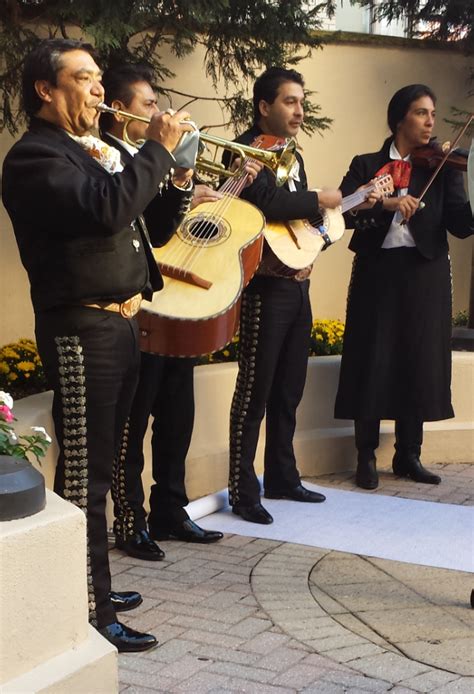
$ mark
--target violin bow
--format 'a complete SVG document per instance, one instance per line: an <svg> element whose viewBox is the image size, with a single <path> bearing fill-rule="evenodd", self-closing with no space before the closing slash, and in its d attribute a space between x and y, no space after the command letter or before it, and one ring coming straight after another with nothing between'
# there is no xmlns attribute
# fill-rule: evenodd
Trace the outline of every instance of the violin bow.
<svg viewBox="0 0 474 694"><path fill-rule="evenodd" d="M458 143L464 134L467 130L474 118L474 114L471 114L467 121L464 125L452 144L447 151L419 195L419 201L420 203L427 192L443 166L456 147ZM402 220L401 225L407 225L407 220ZM423 209L424 205L423 203L418 209Z"/></svg>
<svg viewBox="0 0 474 694"><path fill-rule="evenodd" d="M420 202L430 187L440 170L456 147L458 143L470 125L474 118L474 114L471 114L469 118L457 136L455 140L445 154L422 191L419 197Z"/></svg>

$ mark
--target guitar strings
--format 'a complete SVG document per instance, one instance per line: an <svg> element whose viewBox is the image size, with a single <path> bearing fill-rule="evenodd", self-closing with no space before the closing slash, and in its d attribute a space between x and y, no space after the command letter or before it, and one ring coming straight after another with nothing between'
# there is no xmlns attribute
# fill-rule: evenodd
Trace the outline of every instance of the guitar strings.
<svg viewBox="0 0 474 694"><path fill-rule="evenodd" d="M219 203L215 203L210 214L208 214L207 219L203 218L197 226L201 243L197 246L196 251L189 260L191 266L196 262L203 250L205 250L207 241L212 240L215 228L223 218L223 209L227 210L229 206L240 194L247 183L248 175L243 171L241 175L227 180L220 189L228 199L226 204L223 200L223 206L219 207ZM243 169L246 163L256 161L250 157L244 157L241 167ZM262 148L259 142L255 148ZM208 231L201 232L203 229Z"/></svg>
<svg viewBox="0 0 474 694"><path fill-rule="evenodd" d="M198 219L194 222L193 233L197 236L198 242L193 247L192 240L190 248L181 248L176 244L176 249L168 248L168 252L164 253L162 260L177 267L178 272L189 272L192 267L197 261L200 255L207 247L208 242L212 240L215 234L216 225L218 227L231 203L238 197L247 183L248 175L243 169L247 162L254 161L249 157L244 157L241 167L242 171L240 175L230 178L221 186L220 191L224 193L224 198L220 201L213 203L212 211L200 220ZM259 142L255 148L262 148Z"/></svg>
<svg viewBox="0 0 474 694"><path fill-rule="evenodd" d="M192 233L196 236L196 243L191 242L190 246L185 245L167 249L169 252L163 254L161 262L174 266L181 272L189 272L196 262L201 253L208 247L208 243L214 238L216 228L221 223L226 211L245 186L248 176L247 172L243 172L238 176L227 180L219 190L224 193L224 197L212 204L212 211L201 218L197 214ZM243 165L249 160L245 158Z"/></svg>
<svg viewBox="0 0 474 694"><path fill-rule="evenodd" d="M360 190L353 193L343 198L341 208L343 213L354 207L364 201L366 195L374 190L379 188L384 195L385 196L393 191L392 179L390 175L385 175L375 179L374 183L369 184Z"/></svg>
<svg viewBox="0 0 474 694"><path fill-rule="evenodd" d="M193 225L193 234L196 238L194 244L192 238L190 245L184 244L169 249L162 256L161 262L175 267L178 272L184 273L189 272L196 263L201 254L208 246L215 236L215 232L232 202L240 195L248 179L248 174L243 170L240 175L227 179L219 190L223 193L224 197L212 204L211 211L206 213L200 220L197 214L196 219L192 221ZM359 200L376 187L374 183L344 198L342 204L343 212L358 204ZM278 259L282 274L290 275L295 272ZM308 221L317 228L323 223L324 219L321 215ZM246 157L243 161L242 168L252 159Z"/></svg>
<svg viewBox="0 0 474 694"><path fill-rule="evenodd" d="M193 230L194 234L198 234L201 238L196 238L195 242L190 238L190 244L186 243L179 245L169 246L162 257L162 262L175 266L179 270L184 272L189 270L189 266L198 249L198 243L205 243L209 234L203 231L210 220L204 218L200 219L198 214L196 220L191 222L194 226ZM218 207L218 211L224 213L226 204L222 205L227 201L222 200L215 203Z"/></svg>
<svg viewBox="0 0 474 694"><path fill-rule="evenodd" d="M175 245L175 248L168 248L167 252L162 255L162 262L172 265L183 272L189 272L192 267L201 253L208 245L214 234L215 229L221 222L234 197L226 195L225 197L212 204L212 212L201 218L197 214L195 221L190 221L194 225L192 234L196 236L195 243L191 237L190 244ZM245 181L240 185L237 184L225 185L220 188L225 192L228 190L232 192L240 187L243 188Z"/></svg>

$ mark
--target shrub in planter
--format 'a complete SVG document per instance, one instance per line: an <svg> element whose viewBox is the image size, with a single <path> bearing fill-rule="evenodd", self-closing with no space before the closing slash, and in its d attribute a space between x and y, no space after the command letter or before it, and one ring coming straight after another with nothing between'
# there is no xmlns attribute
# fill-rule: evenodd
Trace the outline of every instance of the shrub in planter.
<svg viewBox="0 0 474 694"><path fill-rule="evenodd" d="M452 319L452 323L453 327L467 327L469 322L469 315L467 311L459 311L458 313L454 315Z"/></svg>
<svg viewBox="0 0 474 694"><path fill-rule="evenodd" d="M22 338L17 342L8 344L0 348L0 389L8 392L16 399L29 395L47 390L48 388L44 372L35 342L26 338Z"/></svg>
<svg viewBox="0 0 474 694"><path fill-rule="evenodd" d="M309 356L337 355L342 353L342 349L344 329L344 323L339 320L321 319L315 319L312 326ZM201 356L198 361L199 365L206 364L238 361L239 338L237 334L229 344L220 350L208 355Z"/></svg>
<svg viewBox="0 0 474 694"><path fill-rule="evenodd" d="M332 320L328 319L315 319L313 323L311 334L310 356L336 355L342 354L343 339L344 333L344 323L337 319Z"/></svg>

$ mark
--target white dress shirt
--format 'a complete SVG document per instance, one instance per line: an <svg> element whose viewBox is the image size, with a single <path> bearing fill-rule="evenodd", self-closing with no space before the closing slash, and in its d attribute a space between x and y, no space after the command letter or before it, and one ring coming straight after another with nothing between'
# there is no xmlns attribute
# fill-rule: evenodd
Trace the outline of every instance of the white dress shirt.
<svg viewBox="0 0 474 694"><path fill-rule="evenodd" d="M398 247L415 247L416 245L409 228L409 224L401 225L402 216L399 210L394 215L389 229L382 245L382 248L387 249ZM390 148L389 156L393 160L399 160L410 161L411 155L402 158L393 141ZM398 197L407 195L409 188L402 188L398 190Z"/></svg>

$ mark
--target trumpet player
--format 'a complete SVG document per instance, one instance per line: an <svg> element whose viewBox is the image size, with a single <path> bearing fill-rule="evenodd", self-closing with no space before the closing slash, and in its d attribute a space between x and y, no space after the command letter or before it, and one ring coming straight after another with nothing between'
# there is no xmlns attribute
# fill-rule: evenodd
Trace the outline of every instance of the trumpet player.
<svg viewBox="0 0 474 694"><path fill-rule="evenodd" d="M115 517L114 528L117 547L130 556L144 560L158 561L164 558L164 553L154 540L174 539L187 542L212 543L224 537L221 532L204 530L190 519L184 507L188 504L185 486L185 462L191 439L194 420L194 394L193 375L195 359L167 357L142 352L139 381L118 459L117 479L122 479L124 484L112 485ZM125 64L106 71L103 80L106 102L113 108L136 115L150 118L158 112L157 98L153 87L153 72L145 66ZM100 120L102 139L118 148L125 167L139 151L130 143L142 140L146 135L147 124L136 120L127 121L121 114L103 113ZM167 208L179 218L192 202L192 170L178 167L157 198L158 205ZM145 496L141 477L144 465L143 445L150 417L152 417L152 468L153 482L150 494L150 512L147 518L144 506ZM159 219L148 225L152 246L163 246L175 231L172 225L165 229ZM221 194L206 186L197 186L198 193L194 202L211 201L221 198Z"/></svg>
<svg viewBox="0 0 474 694"><path fill-rule="evenodd" d="M97 107L104 98L101 71L95 60L92 46L77 40L56 39L41 41L25 61L23 75L23 103L30 128L6 155L3 171L3 202L11 218L22 261L30 281L38 349L50 386L54 391L53 415L59 450L54 491L82 509L87 519L87 579L90 622L120 651L145 651L157 645L156 637L130 629L117 620L116 611L136 607L142 599L137 593L111 593L105 510L106 495L112 483L113 465L138 379L139 360L138 329L134 318L142 299L163 286L161 275L152 257L141 213L146 210L147 219L171 231L186 210L188 193L176 199L175 206L166 207L157 193L175 164L172 152L189 126L182 122L189 114L153 113L145 132L146 144L123 168L119 151L93 136L99 117Z"/></svg>

